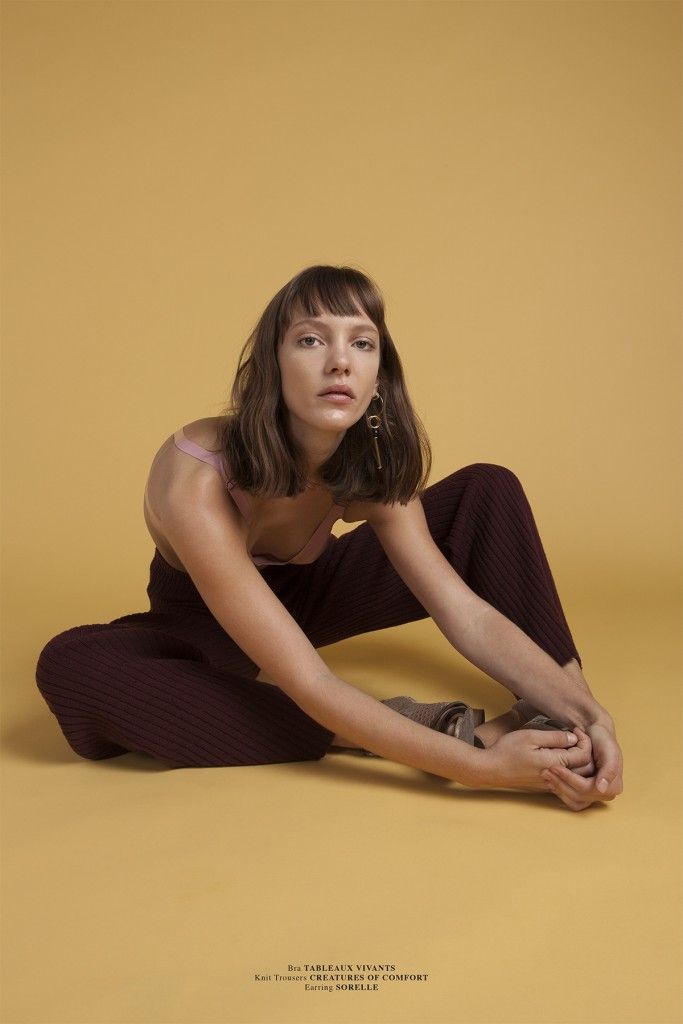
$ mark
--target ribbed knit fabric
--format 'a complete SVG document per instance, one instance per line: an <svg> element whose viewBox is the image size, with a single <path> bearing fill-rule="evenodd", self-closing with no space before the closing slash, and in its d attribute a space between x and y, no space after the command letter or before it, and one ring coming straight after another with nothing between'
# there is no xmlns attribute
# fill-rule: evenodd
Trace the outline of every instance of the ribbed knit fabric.
<svg viewBox="0 0 683 1024"><path fill-rule="evenodd" d="M151 610L122 616L109 623L80 625L58 634L40 651L35 681L72 749L82 757L97 760L133 751L149 754L171 767L252 765L320 759L327 751L335 734L302 711L278 686L255 680L259 670L212 616L188 574L171 567L155 548L147 591ZM438 547L469 586L525 632L561 666L579 656L568 626L528 500L516 475L504 466L477 462L458 470L426 489L422 501L430 532ZM314 563L262 567L262 576L316 648L360 634L426 618L428 614L396 573L370 525L366 522L330 542Z"/></svg>

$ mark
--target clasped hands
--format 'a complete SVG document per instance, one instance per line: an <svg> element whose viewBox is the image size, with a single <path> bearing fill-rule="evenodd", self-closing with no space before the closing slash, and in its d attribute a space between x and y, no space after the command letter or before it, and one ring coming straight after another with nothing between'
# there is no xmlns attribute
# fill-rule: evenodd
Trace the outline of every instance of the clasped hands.
<svg viewBox="0 0 683 1024"><path fill-rule="evenodd" d="M582 751L586 760L584 765L579 764L573 769L557 763L541 772L549 787L571 810L582 810L596 802L612 800L623 792L623 758L613 725L595 722L587 726L586 732L576 726L573 730L579 741L572 749Z"/></svg>
<svg viewBox="0 0 683 1024"><path fill-rule="evenodd" d="M570 810L583 810L593 803L612 800L623 791L623 759L611 719L591 722L584 730L577 726L572 731L577 738L577 743L567 743L568 733L553 733L547 737L547 745L543 746L543 732L529 730L523 747L518 753L526 763L526 755L523 751L532 735L536 742L534 760L542 753L547 759L547 766L540 768L540 776L544 781L546 789L554 793ZM504 735L488 749L493 755L497 745L508 748L512 744L517 747L521 738L520 731ZM509 758L512 752L508 749L504 757L513 775L519 774L520 783L529 767L520 762L518 774L514 766L515 757ZM532 788L539 789L535 782Z"/></svg>

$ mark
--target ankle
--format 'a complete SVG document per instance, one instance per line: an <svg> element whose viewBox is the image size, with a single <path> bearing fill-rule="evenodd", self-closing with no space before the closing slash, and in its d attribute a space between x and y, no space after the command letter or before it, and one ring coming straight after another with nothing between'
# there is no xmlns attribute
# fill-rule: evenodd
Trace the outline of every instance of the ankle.
<svg viewBox="0 0 683 1024"><path fill-rule="evenodd" d="M476 727L473 733L483 742L485 746L489 746L496 742L500 737L510 732L517 730L523 723L518 715L513 713L512 709Z"/></svg>

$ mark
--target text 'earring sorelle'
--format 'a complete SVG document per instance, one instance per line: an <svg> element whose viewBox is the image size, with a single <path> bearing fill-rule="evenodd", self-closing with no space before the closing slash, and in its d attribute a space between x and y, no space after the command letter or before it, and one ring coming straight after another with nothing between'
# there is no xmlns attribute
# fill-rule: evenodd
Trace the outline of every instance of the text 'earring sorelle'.
<svg viewBox="0 0 683 1024"><path fill-rule="evenodd" d="M381 417L377 414L366 415L366 421L373 432L373 440L376 458L377 470L382 468L379 449L377 441L378 437L378 431L381 424ZM383 412L383 398L379 393L375 393L372 398L381 401L381 409Z"/></svg>

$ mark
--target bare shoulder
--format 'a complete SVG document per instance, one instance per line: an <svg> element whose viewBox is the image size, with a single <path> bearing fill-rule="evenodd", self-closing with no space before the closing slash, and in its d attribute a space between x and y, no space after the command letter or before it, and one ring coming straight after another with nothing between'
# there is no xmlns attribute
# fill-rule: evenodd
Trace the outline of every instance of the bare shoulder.
<svg viewBox="0 0 683 1024"><path fill-rule="evenodd" d="M165 478L172 475L174 471L183 466L191 466L193 461L186 458L178 457L184 455L174 442L174 433L181 428L185 437L209 451L218 451L220 447L218 441L218 436L220 417L206 417L191 422L187 424L175 426L173 432L167 436L153 456L150 472L150 480L157 478Z"/></svg>
<svg viewBox="0 0 683 1024"><path fill-rule="evenodd" d="M166 438L153 456L145 488L145 506L147 513L160 519L172 504L184 503L190 499L196 502L205 497L213 502L217 500L224 509L231 510L232 503L228 500L222 479L213 466L192 457L177 447L174 441L174 431ZM181 426L185 437L209 451L219 451L218 432L221 417L206 417Z"/></svg>

